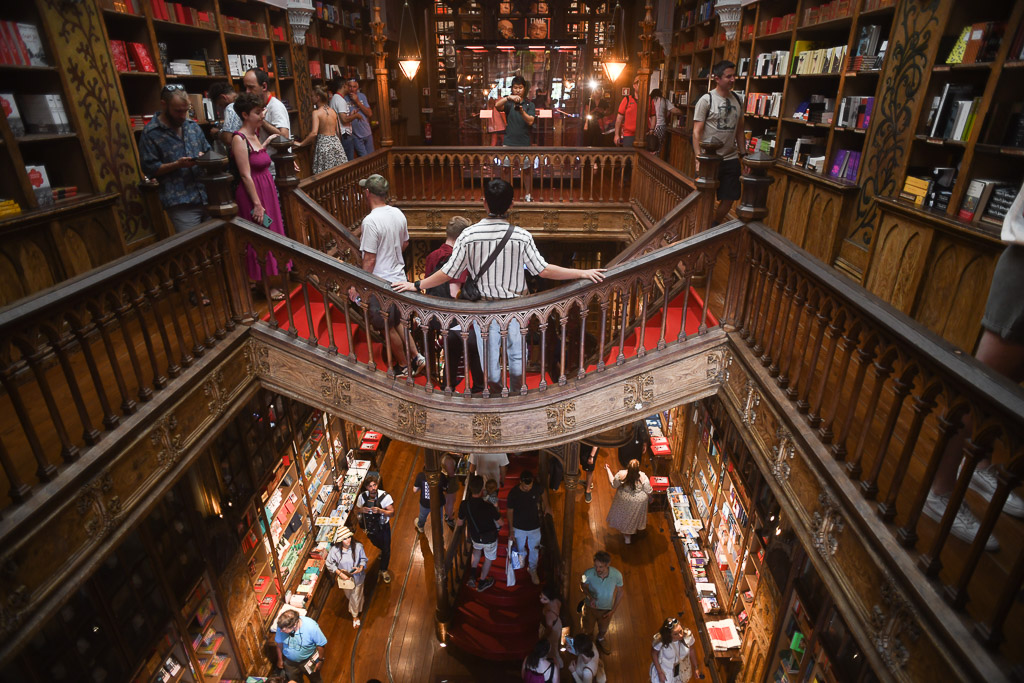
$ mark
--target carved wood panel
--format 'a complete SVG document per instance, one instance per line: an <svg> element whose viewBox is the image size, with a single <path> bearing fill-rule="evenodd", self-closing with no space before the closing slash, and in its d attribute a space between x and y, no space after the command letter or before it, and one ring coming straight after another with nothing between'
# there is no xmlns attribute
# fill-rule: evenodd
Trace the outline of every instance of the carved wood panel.
<svg viewBox="0 0 1024 683"><path fill-rule="evenodd" d="M900 216L882 213L882 222L874 255L867 277L866 289L908 315L913 311L917 290L924 271L933 231L927 226Z"/></svg>
<svg viewBox="0 0 1024 683"><path fill-rule="evenodd" d="M788 184L784 200L786 208L781 222L778 226L778 231L797 246L802 244L807 225L808 216L810 212L813 189L810 183L795 178Z"/></svg>
<svg viewBox="0 0 1024 683"><path fill-rule="evenodd" d="M587 210L533 206L529 204L519 204L514 207L513 222L528 230L537 238L550 238L583 240L596 239L631 241L632 237L628 227L636 225L632 210L624 206L620 208L596 208L589 206ZM410 236L413 240L426 238L443 239L448 220L457 215L462 215L474 222L483 217L483 212L475 209L468 213L463 205L448 203L442 207L402 202L398 204L408 220Z"/></svg>
<svg viewBox="0 0 1024 683"><path fill-rule="evenodd" d="M498 401L470 400L445 398L443 392L426 393L421 387L407 388L401 380L384 387L377 376L371 377L344 359L329 359L322 353L299 353L293 346L254 329L261 339L256 343L268 360L258 374L263 384L303 402L336 413L348 420L429 448L470 452L503 452L533 449L580 439L589 434L635 420L638 414L648 414L713 394L723 379L724 348L720 344L722 336L710 333L706 342L663 351L649 351L643 364L632 363L589 375L583 380L569 380L565 387L553 386L544 391ZM325 401L320 377L325 374L345 376L344 394ZM416 429L410 429L410 415L415 414Z"/></svg>
<svg viewBox="0 0 1024 683"><path fill-rule="evenodd" d="M979 250L978 244L939 235L933 243L931 256L925 268L921 290L913 317L928 328L969 352L973 351L981 332L981 322L998 254L996 250Z"/></svg>

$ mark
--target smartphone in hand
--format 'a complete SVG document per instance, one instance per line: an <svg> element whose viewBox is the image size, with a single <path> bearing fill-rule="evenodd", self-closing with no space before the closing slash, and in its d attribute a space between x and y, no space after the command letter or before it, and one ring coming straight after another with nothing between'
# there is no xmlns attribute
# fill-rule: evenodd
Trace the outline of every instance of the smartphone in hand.
<svg viewBox="0 0 1024 683"><path fill-rule="evenodd" d="M263 216L262 223L263 227L268 228L272 225L273 219L265 212Z"/></svg>

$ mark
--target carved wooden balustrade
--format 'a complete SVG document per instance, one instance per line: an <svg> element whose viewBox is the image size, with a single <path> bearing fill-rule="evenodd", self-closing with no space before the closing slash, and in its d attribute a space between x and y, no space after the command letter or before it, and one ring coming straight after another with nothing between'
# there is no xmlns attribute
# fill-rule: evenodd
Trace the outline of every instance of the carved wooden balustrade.
<svg viewBox="0 0 1024 683"><path fill-rule="evenodd" d="M1024 575L1024 553L1016 542L1016 555L994 563L984 547L992 530L1010 538L1020 538L1020 526L1002 512L1008 494L1020 486L1024 470L1024 402L1020 389L960 353L955 347L853 284L769 229L752 224L745 254L734 341L749 348L744 355L762 366L766 381L775 384L797 420L802 420L812 448L838 461L869 509L890 528L892 538L877 540L892 554L916 562L925 577L938 580L949 603L977 625L976 633L989 647L1000 645L1009 618L1018 643L1024 621L1024 609L1017 598ZM994 462L998 483L991 501L985 505L980 530L972 544L957 540L949 534L976 468ZM963 463L941 523L924 519L922 511L944 456ZM777 466L785 467L787 443L780 443ZM760 401L768 392L753 388L747 403Z"/></svg>

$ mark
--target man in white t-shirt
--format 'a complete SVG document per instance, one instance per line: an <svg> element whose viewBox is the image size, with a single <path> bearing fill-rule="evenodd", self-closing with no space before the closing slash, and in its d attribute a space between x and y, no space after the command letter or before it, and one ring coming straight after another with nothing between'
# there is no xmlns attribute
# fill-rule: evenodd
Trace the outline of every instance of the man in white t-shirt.
<svg viewBox="0 0 1024 683"><path fill-rule="evenodd" d="M693 124L693 147L696 154L700 153L701 143L714 139L721 143L718 153L723 159L719 168L717 196L719 203L715 213L715 224L723 222L733 204L741 195L741 170L740 157L745 154L744 117L743 100L734 91L736 76L735 64L727 59L713 65L712 74L717 86L711 91L701 96L696 103ZM699 159L695 165L699 172Z"/></svg>
<svg viewBox="0 0 1024 683"><path fill-rule="evenodd" d="M281 100L269 93L269 75L260 68L247 70L243 78L243 84L246 91L262 97L264 102L264 117L259 134L260 142L265 141L270 135L278 135L283 139L288 139L290 135L290 121L287 108ZM233 103L225 108L224 117L224 123L220 133L222 141L230 148L231 140L234 133L241 129L242 123L241 118L235 113ZM275 165L271 163L270 170L272 175L276 178L276 170Z"/></svg>
<svg viewBox="0 0 1024 683"><path fill-rule="evenodd" d="M403 253L409 242L409 236L406 218L400 210L387 204L389 181L379 174L374 174L359 183L370 211L363 220L360 241L363 269L389 282L407 281ZM409 369L404 347L405 329L397 307L392 306L388 313L388 340L397 376L405 375ZM385 330L385 323L378 298L374 296L369 300L368 309L371 323L375 329ZM410 337L409 346L412 357L411 368L413 375L420 375L425 369L425 358L417 352L414 340Z"/></svg>
<svg viewBox="0 0 1024 683"><path fill-rule="evenodd" d="M339 114L339 134L347 157L350 161L356 158L355 140L352 122L363 115L347 100L348 87L344 80L339 78L332 80L331 85L334 94L330 101L331 108Z"/></svg>
<svg viewBox="0 0 1024 683"><path fill-rule="evenodd" d="M504 484L505 474L509 461L508 457L506 453L498 453L484 454L472 453L469 457L469 470L470 474L480 474L485 480L493 480L498 482L500 489Z"/></svg>

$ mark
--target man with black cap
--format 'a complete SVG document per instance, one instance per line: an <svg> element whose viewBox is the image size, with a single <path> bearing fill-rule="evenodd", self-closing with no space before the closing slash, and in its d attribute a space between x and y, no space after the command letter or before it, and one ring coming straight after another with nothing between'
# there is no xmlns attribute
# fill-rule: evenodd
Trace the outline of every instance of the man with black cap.
<svg viewBox="0 0 1024 683"><path fill-rule="evenodd" d="M360 241L360 249L362 253L362 268L390 283L407 280L403 254L409 243L409 236L406 217L400 210L386 203L390 182L380 174L374 174L358 182L370 211L363 220ZM401 320L397 307L393 307L388 311L389 342L397 376L404 376L411 370L414 375L420 375L426 368L425 358L417 352L414 341L410 338L409 346L412 356L411 369L404 348L405 327ZM371 323L375 329L382 330L386 327L380 308L380 302L375 296L370 298L368 307Z"/></svg>

